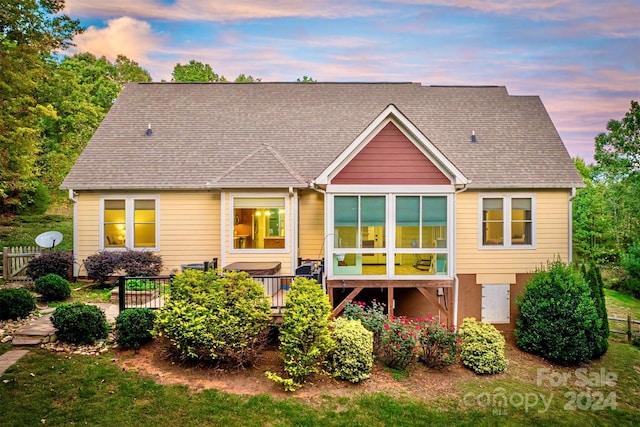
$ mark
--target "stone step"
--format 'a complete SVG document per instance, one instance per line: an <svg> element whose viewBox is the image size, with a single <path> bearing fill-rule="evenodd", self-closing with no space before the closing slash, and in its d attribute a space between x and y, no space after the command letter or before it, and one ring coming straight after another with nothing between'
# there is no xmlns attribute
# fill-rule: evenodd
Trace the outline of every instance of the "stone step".
<svg viewBox="0 0 640 427"><path fill-rule="evenodd" d="M39 346L41 343L42 339L38 337L26 336L14 336L12 341L12 345L15 346Z"/></svg>

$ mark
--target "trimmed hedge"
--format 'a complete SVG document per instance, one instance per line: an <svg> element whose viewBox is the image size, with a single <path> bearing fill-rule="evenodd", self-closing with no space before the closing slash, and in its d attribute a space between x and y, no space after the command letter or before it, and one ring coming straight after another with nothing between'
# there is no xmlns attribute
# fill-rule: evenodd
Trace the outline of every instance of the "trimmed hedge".
<svg viewBox="0 0 640 427"><path fill-rule="evenodd" d="M141 251L127 250L125 251L104 251L91 255L84 260L84 264L89 278L100 284L105 284L109 277L115 275L118 271L122 271L129 276L152 276L160 274L163 264L162 259L159 255L155 255L149 251Z"/></svg>
<svg viewBox="0 0 640 427"><path fill-rule="evenodd" d="M77 344L89 344L93 343L97 340L106 338L108 334L109 328L105 314L99 307L78 302L72 303L61 304L51 316L51 321L56 331L57 338L62 341Z"/></svg>
<svg viewBox="0 0 640 427"><path fill-rule="evenodd" d="M170 297L166 303L157 313L155 329L159 336L167 340L172 351L178 359L208 362L219 366L236 368L253 365L267 340L268 329L272 319L270 305L265 298L262 285L254 280L245 272L227 272L224 277L218 277L214 271L187 270L175 276L172 284Z"/></svg>
<svg viewBox="0 0 640 427"><path fill-rule="evenodd" d="M0 320L6 320L11 319L15 320L27 317L30 313L36 309L36 301L33 295L28 290L21 288L10 288L8 289L0 289Z"/></svg>
<svg viewBox="0 0 640 427"><path fill-rule="evenodd" d="M126 349L131 348L138 350L142 344L151 341L153 337L152 332L156 315L155 312L147 308L133 308L122 311L117 317L115 325L116 337L116 341L121 348Z"/></svg>
<svg viewBox="0 0 640 427"><path fill-rule="evenodd" d="M494 374L504 372L508 366L508 362L505 357L505 340L501 333L491 324L484 322L479 322L474 318L465 318L458 331L458 337L460 338L462 351L460 357L463 365L478 374Z"/></svg>
<svg viewBox="0 0 640 427"><path fill-rule="evenodd" d="M373 333L365 328L359 320L352 320L341 317L332 322L330 326L331 336L335 343L335 347L328 357L327 364L328 369L333 373L335 377L349 381L353 383L357 383L370 377L373 364Z"/></svg>
<svg viewBox="0 0 640 427"><path fill-rule="evenodd" d="M69 282L62 277L56 274L48 274L37 279L36 279L34 287L35 291L41 295L44 301L61 301L67 299L71 294L71 290Z"/></svg>

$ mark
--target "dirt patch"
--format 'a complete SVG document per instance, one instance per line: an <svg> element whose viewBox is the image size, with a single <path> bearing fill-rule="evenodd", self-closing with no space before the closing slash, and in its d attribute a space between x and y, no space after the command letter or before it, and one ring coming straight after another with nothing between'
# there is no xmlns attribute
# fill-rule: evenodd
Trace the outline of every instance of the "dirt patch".
<svg viewBox="0 0 640 427"><path fill-rule="evenodd" d="M375 365L371 378L358 384L353 384L323 376L317 376L308 384L294 393L287 393L265 376L264 371L270 371L282 374L283 363L276 347L269 348L261 354L255 367L238 371L230 372L215 368L191 367L172 362L167 356L166 350L157 341L143 346L137 354L132 351L116 350L116 361L125 370L134 371L163 385L184 385L194 392L210 389L241 395L268 394L276 398L294 397L310 403L318 402L320 397L325 396L341 397L382 392L394 396L409 396L413 398L428 400L438 397L457 396L458 384L480 377L459 364L440 370L429 369L417 363L410 373L399 376L379 364ZM506 354L510 364L506 374L481 377L489 382L499 378L511 377L535 382L537 368L553 366L538 357L522 352L515 347L515 341L512 336L507 336Z"/></svg>

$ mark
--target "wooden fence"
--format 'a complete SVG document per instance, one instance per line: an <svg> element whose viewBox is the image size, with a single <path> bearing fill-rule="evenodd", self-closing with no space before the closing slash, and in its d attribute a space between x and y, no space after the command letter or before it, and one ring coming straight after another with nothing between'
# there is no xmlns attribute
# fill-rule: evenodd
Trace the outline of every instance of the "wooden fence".
<svg viewBox="0 0 640 427"><path fill-rule="evenodd" d="M34 246L25 247L22 246L18 247L3 247L3 262L2 277L5 282L32 281L26 274L26 268L30 260L34 258L40 254L42 250L41 248Z"/></svg>
<svg viewBox="0 0 640 427"><path fill-rule="evenodd" d="M610 329L610 333L626 335L629 342L631 341L634 336L640 336L640 326L636 328L635 333L633 330L632 325L640 325L640 320L633 320L629 314L626 319L624 318L612 317L608 317L608 320L616 322L623 322L627 325L625 330L615 329Z"/></svg>

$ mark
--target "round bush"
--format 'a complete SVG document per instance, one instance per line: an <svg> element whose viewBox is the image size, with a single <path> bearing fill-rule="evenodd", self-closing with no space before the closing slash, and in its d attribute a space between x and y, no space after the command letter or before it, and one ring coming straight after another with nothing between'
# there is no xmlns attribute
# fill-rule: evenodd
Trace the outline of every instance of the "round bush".
<svg viewBox="0 0 640 427"><path fill-rule="evenodd" d="M96 306L76 302L74 303L61 304L51 316L51 321L56 331L56 335L61 341L78 344L90 344L99 339L103 339L107 337L109 328L104 312Z"/></svg>
<svg viewBox="0 0 640 427"><path fill-rule="evenodd" d="M255 364L258 353L266 344L269 326L272 320L270 304L264 297L264 290L261 284L255 281L244 272L227 272L224 277L219 277L212 271L187 270L175 276L171 286L171 296L157 314L155 327L159 336L168 340L171 349L178 358L185 360L197 360L235 368Z"/></svg>
<svg viewBox="0 0 640 427"><path fill-rule="evenodd" d="M71 294L71 289L68 281L56 274L48 274L35 280L35 291L40 294L41 294L44 301L59 301L67 299Z"/></svg>
<svg viewBox="0 0 640 427"><path fill-rule="evenodd" d="M517 319L515 333L517 346L523 350L540 356L560 365L571 365L589 362L594 356L602 321L599 317L590 290L581 273L561 261L553 261L544 269L539 269L534 273L526 287L524 295L517 299L521 312Z"/></svg>
<svg viewBox="0 0 640 427"><path fill-rule="evenodd" d="M13 288L9 289L0 289L0 320L6 320L11 319L15 320L27 317L36 307L35 299L31 293L25 289L21 288Z"/></svg>
<svg viewBox="0 0 640 427"><path fill-rule="evenodd" d="M478 374L494 374L503 372L507 368L508 362L505 357L504 351L505 347L505 340L501 333L491 324L484 322L479 322L474 318L465 318L458 332L458 337L460 338L462 351L460 356L463 365Z"/></svg>
<svg viewBox="0 0 640 427"><path fill-rule="evenodd" d="M327 364L330 371L333 372L335 377L349 381L353 383L357 383L370 377L373 363L373 333L365 328L359 320L352 320L341 317L332 322L330 326L331 336L335 342L335 347L328 357Z"/></svg>
<svg viewBox="0 0 640 427"><path fill-rule="evenodd" d="M141 345L152 340L153 337L151 331L153 330L155 318L155 312L147 308L132 308L124 311L117 316L115 325L116 337L116 341L120 347L125 349L130 348L139 349Z"/></svg>
<svg viewBox="0 0 640 427"><path fill-rule="evenodd" d="M69 279L73 264L73 256L71 251L46 251L31 260L27 266L26 273L33 281L48 274L56 274L61 277Z"/></svg>

